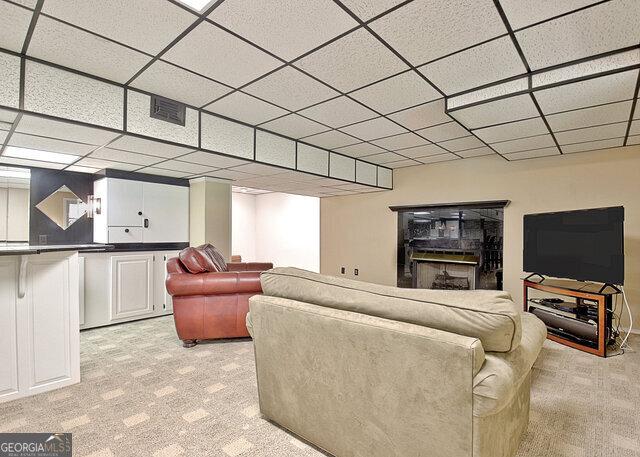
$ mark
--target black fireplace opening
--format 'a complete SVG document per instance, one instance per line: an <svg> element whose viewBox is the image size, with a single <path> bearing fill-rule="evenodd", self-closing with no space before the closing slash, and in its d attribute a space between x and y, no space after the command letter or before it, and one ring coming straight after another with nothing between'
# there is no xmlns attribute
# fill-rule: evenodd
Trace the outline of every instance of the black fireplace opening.
<svg viewBox="0 0 640 457"><path fill-rule="evenodd" d="M391 209L398 212L398 253L397 286L407 288L419 288L453 290L470 290L479 289L502 290L503 254L503 233L504 209L507 201L447 205L432 205L405 207L392 207Z"/></svg>

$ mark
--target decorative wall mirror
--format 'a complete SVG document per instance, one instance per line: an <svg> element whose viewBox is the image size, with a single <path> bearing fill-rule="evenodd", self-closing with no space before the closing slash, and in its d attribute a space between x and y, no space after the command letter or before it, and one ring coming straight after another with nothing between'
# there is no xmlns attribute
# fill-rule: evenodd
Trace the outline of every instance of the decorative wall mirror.
<svg viewBox="0 0 640 457"><path fill-rule="evenodd" d="M65 230L87 213L87 204L65 185L63 185L39 203L35 207L48 217L61 228Z"/></svg>
<svg viewBox="0 0 640 457"><path fill-rule="evenodd" d="M0 245L28 244L29 238L29 216L30 182L30 169L23 168L0 166Z"/></svg>

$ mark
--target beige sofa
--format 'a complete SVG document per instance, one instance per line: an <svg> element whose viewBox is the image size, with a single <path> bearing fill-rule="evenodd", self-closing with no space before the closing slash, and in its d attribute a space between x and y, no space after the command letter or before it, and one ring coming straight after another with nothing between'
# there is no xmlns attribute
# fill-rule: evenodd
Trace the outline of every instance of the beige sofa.
<svg viewBox="0 0 640 457"><path fill-rule="evenodd" d="M390 457L501 457L514 455L528 423L531 369L546 336L545 324L531 314L523 314L506 293L493 291L445 291L402 289L325 276L292 268L278 268L262 273L261 279L264 295L251 297L247 325L254 341L260 409L263 416L335 456Z"/></svg>

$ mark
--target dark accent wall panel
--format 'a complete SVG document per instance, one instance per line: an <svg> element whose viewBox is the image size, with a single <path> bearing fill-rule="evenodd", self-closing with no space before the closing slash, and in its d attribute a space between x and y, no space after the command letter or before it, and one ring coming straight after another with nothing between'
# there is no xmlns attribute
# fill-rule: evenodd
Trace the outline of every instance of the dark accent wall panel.
<svg viewBox="0 0 640 457"><path fill-rule="evenodd" d="M93 194L94 175L89 174L37 168L31 168L29 242L33 245L40 244L40 235L46 235L46 244L84 244L93 242L93 219L89 219L86 214L65 230L60 227L35 206L62 186L65 185L87 204L89 195Z"/></svg>

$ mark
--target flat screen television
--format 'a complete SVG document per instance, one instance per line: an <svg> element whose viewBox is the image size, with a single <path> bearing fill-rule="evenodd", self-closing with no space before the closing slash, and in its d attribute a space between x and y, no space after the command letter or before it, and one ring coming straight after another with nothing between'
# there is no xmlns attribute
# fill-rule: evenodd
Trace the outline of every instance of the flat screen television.
<svg viewBox="0 0 640 457"><path fill-rule="evenodd" d="M624 238L623 234L624 214L624 206L549 213L524 215L524 237L523 270L527 272L556 277L623 285L624 281Z"/></svg>

